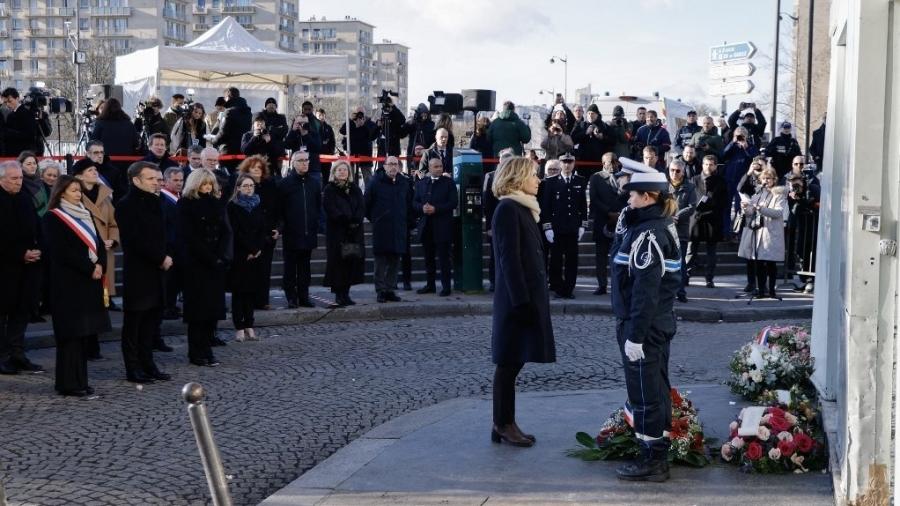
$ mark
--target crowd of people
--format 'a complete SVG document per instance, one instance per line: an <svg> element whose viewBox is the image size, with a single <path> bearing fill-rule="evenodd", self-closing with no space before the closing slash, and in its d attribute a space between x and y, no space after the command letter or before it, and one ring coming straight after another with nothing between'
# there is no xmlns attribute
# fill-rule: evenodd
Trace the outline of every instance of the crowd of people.
<svg viewBox="0 0 900 506"><path fill-rule="evenodd" d="M28 149L18 150L16 161L0 162L0 208L7 231L2 240L3 272L10 288L0 294L0 374L43 371L24 355L25 326L51 314L57 342L57 390L64 395L90 395L85 361L102 358L96 335L110 329L108 311L123 311L122 348L127 380L141 384L170 379L155 363L152 353L173 351L159 335L162 319L182 319L187 325L189 362L197 366L219 365L212 348L226 344L217 333L218 322L226 318L226 293L230 293L235 341L255 340L254 312L270 309L271 271L276 244L280 241L284 258L282 284L288 308L312 307L310 259L323 234L327 260L324 284L333 291L335 306L354 305L349 288L364 281L367 245L374 257L374 284L378 303L399 302L398 289L412 290L411 245L422 244L427 278L418 294L451 295L454 216L460 197L450 176L455 142L450 115L433 118L423 103L406 119L390 102L374 122L361 108L340 129L342 151L325 112L307 101L290 124L270 97L255 115L237 88L227 88L211 111L176 94L165 113L160 99L149 98L133 121L114 97L102 104L83 158L67 168ZM681 264L678 300L686 303L689 276L702 270L708 287L715 286L717 244L725 240L739 241L739 255L748 260L748 291L760 297L774 296L775 263L785 261L785 225L791 235L791 217L815 214L818 186L785 122L778 137L764 147L759 143L766 121L758 111L731 114L726 129L692 113L672 144L655 111L638 110L635 121L626 121L619 106L610 122L604 123L596 105L570 109L561 99L546 121L545 159L529 156L541 178L536 198L549 289L560 298L574 298L580 240L591 229L594 241L598 296L607 293L611 249L629 196L624 187L634 173L650 170L664 174L678 208L673 217ZM487 241L492 241L491 225L498 200L493 190L496 164L523 155L533 133L508 101L493 118L479 117L468 145L487 158L483 199ZM383 157L380 163L320 160L321 155L372 156L374 146ZM121 294L116 292L116 252L122 260ZM494 290L495 265L492 247L488 288ZM701 245L707 260L705 267L694 263ZM401 138L408 138L405 169L401 156ZM364 221L371 226L371 244L365 244ZM110 159L138 154L137 162Z"/></svg>

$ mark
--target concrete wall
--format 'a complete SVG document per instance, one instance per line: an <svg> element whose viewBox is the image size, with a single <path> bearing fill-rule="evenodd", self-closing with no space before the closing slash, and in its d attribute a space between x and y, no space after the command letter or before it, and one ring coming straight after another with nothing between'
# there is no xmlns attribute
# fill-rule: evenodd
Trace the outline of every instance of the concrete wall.
<svg viewBox="0 0 900 506"><path fill-rule="evenodd" d="M832 0L814 0L813 48L812 81L810 128L813 132L821 123L828 105L828 92L831 44L831 38L829 32L829 23ZM807 62L809 35L809 8L810 0L796 0L795 12L799 19L795 26L794 38L795 48L795 63L793 109L795 113L793 121L796 126L796 135L805 153L805 133Z"/></svg>

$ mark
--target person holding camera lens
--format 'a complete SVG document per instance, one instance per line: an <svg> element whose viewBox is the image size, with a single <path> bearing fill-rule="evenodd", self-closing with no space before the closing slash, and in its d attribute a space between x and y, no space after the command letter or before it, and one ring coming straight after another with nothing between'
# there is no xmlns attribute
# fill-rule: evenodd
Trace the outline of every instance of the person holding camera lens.
<svg viewBox="0 0 900 506"><path fill-rule="evenodd" d="M253 118L252 130L243 134L241 145L241 150L244 155L248 157L258 155L266 157L268 166L268 172L273 174L280 171L281 159L284 153L283 148L271 132L270 128L266 124L265 116L259 113ZM278 175L275 179L281 179Z"/></svg>
<svg viewBox="0 0 900 506"><path fill-rule="evenodd" d="M207 144L206 135L205 109L203 105L199 103L193 103L187 110L178 117L173 126L172 130L170 151L176 156L185 156L190 148L197 146L205 148Z"/></svg>
<svg viewBox="0 0 900 506"><path fill-rule="evenodd" d="M377 128L370 118L366 118L364 107L358 107L355 112L351 115L350 132L348 137L346 123L342 123L338 131L343 136L342 141L343 150L347 151L347 141L349 136L350 145L348 154L352 157L372 157L372 144L378 136ZM355 163L354 179L361 178L367 187L372 176L372 162L367 161Z"/></svg>
<svg viewBox="0 0 900 506"><path fill-rule="evenodd" d="M759 151L748 131L745 127L741 126L734 129L734 140L727 145L723 152L723 161L725 165L724 175L729 193L729 201L735 212L739 212L738 203L736 199L742 176L748 171L751 162L758 155ZM731 224L730 213L726 218L726 231L730 230Z"/></svg>
<svg viewBox="0 0 900 506"><path fill-rule="evenodd" d="M9 87L0 92L3 103L9 112L5 117L4 140L4 157L18 157L22 151L37 151L38 145L36 141L38 132L38 125L34 113L22 104L19 93L15 88Z"/></svg>
<svg viewBox="0 0 900 506"><path fill-rule="evenodd" d="M163 107L163 103L158 97L152 96L145 102L139 102L138 109L134 122L134 127L141 137L141 151L149 150L150 138L155 134L163 134L167 143L170 135L170 130L168 126L160 112Z"/></svg>
<svg viewBox="0 0 900 506"><path fill-rule="evenodd" d="M801 155L801 150L798 142L792 134L792 126L790 122L785 121L780 124L781 129L779 135L772 139L766 147L764 151L765 155L771 159L771 163L778 174L779 178L783 179L791 170L791 164L795 157Z"/></svg>
<svg viewBox="0 0 900 506"><path fill-rule="evenodd" d="M309 177L318 181L321 187L322 181L321 167L318 155L321 150L321 137L312 120L315 119L311 114L306 114L302 113L294 118L290 131L285 138L285 146L290 150L294 152L302 151L306 153L308 162L308 169Z"/></svg>
<svg viewBox="0 0 900 506"><path fill-rule="evenodd" d="M631 150L629 142L630 130L630 123L624 117L624 108L620 105L616 105L613 110L613 117L608 124L610 133L611 150L615 153L617 157L629 157Z"/></svg>
<svg viewBox="0 0 900 506"><path fill-rule="evenodd" d="M738 109L731 114L728 119L728 125L736 136L736 129L741 126L747 130L747 140L758 147L761 146L761 141L764 134L767 122L763 113L753 102L741 102ZM740 125L737 123L740 119Z"/></svg>
<svg viewBox="0 0 900 506"><path fill-rule="evenodd" d="M603 122L602 117L597 104L591 104L587 111L587 121L582 129L575 132L572 139L579 147L579 162L593 162L593 166L581 170L586 174L590 174L598 170L602 165L602 155L612 150L613 142L613 136L607 124Z"/></svg>
<svg viewBox="0 0 900 506"><path fill-rule="evenodd" d="M264 109L260 114L264 119L266 125L276 147L273 151L278 153L280 158L285 156L284 139L289 130L287 120L285 115L278 112L277 107L277 101L272 97L268 97L264 104ZM270 175L278 180L282 177L281 172L282 164L281 160L274 160L270 159Z"/></svg>
<svg viewBox="0 0 900 506"><path fill-rule="evenodd" d="M574 148L574 143L572 137L565 133L564 125L565 117L561 118L562 122L554 120L548 127L548 136L543 139L541 143L541 148L545 150L547 159L557 159L561 154L571 152Z"/></svg>
<svg viewBox="0 0 900 506"><path fill-rule="evenodd" d="M172 101L168 109L163 114L163 118L170 132L172 132L177 121L182 118L185 112L185 102L186 100L184 95L180 93L176 93L171 96Z"/></svg>
<svg viewBox="0 0 900 506"><path fill-rule="evenodd" d="M402 128L404 137L408 137L407 152L407 167L418 167L420 162L415 160L415 155L414 150L416 145L426 146L430 146L435 142L436 127L434 122L431 117L428 106L424 103L419 103L411 117L403 124Z"/></svg>
<svg viewBox="0 0 900 506"><path fill-rule="evenodd" d="M784 234L784 209L786 202L784 187L778 186L778 175L773 167L765 167L760 177L762 185L758 192L752 197L741 201L741 211L746 223L741 238L738 256L753 263L756 276L756 298L777 298L775 290L777 275L776 263L784 260L785 249Z"/></svg>

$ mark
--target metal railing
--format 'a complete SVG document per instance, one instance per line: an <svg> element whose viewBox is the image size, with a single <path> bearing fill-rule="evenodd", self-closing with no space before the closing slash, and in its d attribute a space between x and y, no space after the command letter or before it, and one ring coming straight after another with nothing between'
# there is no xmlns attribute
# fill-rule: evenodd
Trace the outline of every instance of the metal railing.
<svg viewBox="0 0 900 506"><path fill-rule="evenodd" d="M90 14L92 16L131 16L131 7L95 7L91 9Z"/></svg>
<svg viewBox="0 0 900 506"><path fill-rule="evenodd" d="M192 382L183 386L182 395L188 406L188 411L212 499L214 506L231 506L232 502L228 489L227 481L219 452L213 437L211 426L205 406L202 402L206 395L205 389L200 384Z"/></svg>

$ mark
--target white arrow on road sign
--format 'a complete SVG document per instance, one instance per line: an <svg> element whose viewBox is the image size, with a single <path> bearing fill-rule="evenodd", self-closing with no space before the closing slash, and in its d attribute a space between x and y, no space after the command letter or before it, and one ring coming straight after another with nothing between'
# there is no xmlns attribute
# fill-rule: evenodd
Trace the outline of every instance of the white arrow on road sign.
<svg viewBox="0 0 900 506"><path fill-rule="evenodd" d="M719 63L747 59L751 58L756 53L756 46L750 41L743 42L710 47L710 63Z"/></svg>
<svg viewBox="0 0 900 506"><path fill-rule="evenodd" d="M739 80L741 81L727 82L714 82L710 83L710 96L720 96L746 94L751 92L755 86L751 80Z"/></svg>
<svg viewBox="0 0 900 506"><path fill-rule="evenodd" d="M710 71L709 76L712 80L729 78L744 77L749 77L755 72L756 68L752 63L746 62L748 63L740 63L724 65L718 65L718 64L710 66Z"/></svg>

